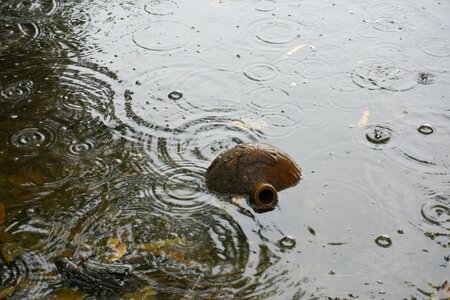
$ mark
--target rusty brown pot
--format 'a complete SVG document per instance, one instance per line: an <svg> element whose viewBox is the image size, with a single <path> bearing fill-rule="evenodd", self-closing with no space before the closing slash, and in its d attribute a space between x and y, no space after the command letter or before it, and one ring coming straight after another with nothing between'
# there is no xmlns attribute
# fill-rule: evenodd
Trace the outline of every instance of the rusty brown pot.
<svg viewBox="0 0 450 300"><path fill-rule="evenodd" d="M249 144L241 144L220 154L211 164L208 169L206 175L206 184L209 189L220 193L237 194L250 194L250 200L256 208L265 209L269 209L274 207L278 201L277 191L283 190L296 184L302 179L302 173L300 168L287 153L270 145L263 143L253 143Z"/></svg>

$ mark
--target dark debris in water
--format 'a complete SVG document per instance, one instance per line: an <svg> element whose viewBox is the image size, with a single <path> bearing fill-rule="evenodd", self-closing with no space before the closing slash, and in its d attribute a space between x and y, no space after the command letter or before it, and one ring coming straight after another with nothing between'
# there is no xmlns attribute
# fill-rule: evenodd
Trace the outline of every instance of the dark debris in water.
<svg viewBox="0 0 450 300"><path fill-rule="evenodd" d="M134 291L147 284L145 281L132 274L133 269L131 265L123 264L109 264L101 263L89 260L77 264L67 258L62 258L57 260L55 264L58 270L67 282L76 286L89 290L131 291Z"/></svg>
<svg viewBox="0 0 450 300"><path fill-rule="evenodd" d="M309 232L310 233L314 236L316 236L316 232L312 227L308 226L307 227L307 228Z"/></svg>

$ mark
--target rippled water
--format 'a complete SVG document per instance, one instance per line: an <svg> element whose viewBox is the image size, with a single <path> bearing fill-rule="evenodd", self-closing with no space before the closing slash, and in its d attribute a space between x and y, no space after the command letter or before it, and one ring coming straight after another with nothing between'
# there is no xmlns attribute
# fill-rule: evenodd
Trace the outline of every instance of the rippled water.
<svg viewBox="0 0 450 300"><path fill-rule="evenodd" d="M450 4L446 2L393 2L240 0L195 2L168 0L124 1L2 0L0 8L0 299L81 299L86 296L101 299L327 299L445 299L449 298L450 196ZM265 214L254 213L244 197L238 204L230 201L232 195L218 195L207 190L204 180L206 168L219 153L238 144L262 140L285 150L303 167L305 179L298 185L280 193L278 208ZM81 288L67 283L56 269L55 260L66 256L76 263L89 259L102 263L131 264L136 275L147 284L141 291L109 291Z"/></svg>

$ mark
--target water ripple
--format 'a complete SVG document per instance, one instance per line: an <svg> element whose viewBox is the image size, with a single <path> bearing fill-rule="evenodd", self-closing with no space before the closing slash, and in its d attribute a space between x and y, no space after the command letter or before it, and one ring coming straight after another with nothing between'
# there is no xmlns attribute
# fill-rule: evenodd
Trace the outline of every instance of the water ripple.
<svg viewBox="0 0 450 300"><path fill-rule="evenodd" d="M440 25L439 20L433 15L425 12L423 8L411 4L392 2L384 2L380 3L377 3L370 6L368 11L377 19L373 27L381 31L405 31L428 32L436 30Z"/></svg>
<svg viewBox="0 0 450 300"><path fill-rule="evenodd" d="M339 93L345 94L349 94L357 92L360 88L353 82L352 77L352 73L336 73L330 77L329 82L330 88Z"/></svg>
<svg viewBox="0 0 450 300"><path fill-rule="evenodd" d="M0 56L4 55L6 51L25 51L30 50L39 39L42 38L43 30L40 24L36 22L27 21L19 22L10 21L4 20L0 20L0 26L2 29L0 33Z"/></svg>
<svg viewBox="0 0 450 300"><path fill-rule="evenodd" d="M85 140L87 141L75 141L66 146L66 151L69 155L76 156L83 156L89 154L93 152L95 148L95 144L94 141L90 140Z"/></svg>
<svg viewBox="0 0 450 300"><path fill-rule="evenodd" d="M412 217L413 222L425 235L444 247L448 247L448 232L450 229L450 195L447 188L448 182L443 184L441 188L436 186L436 181L432 181L433 188L429 185L424 185L425 182L420 184L420 189L419 194L421 203L418 209L416 209L414 218Z"/></svg>
<svg viewBox="0 0 450 300"><path fill-rule="evenodd" d="M75 239L78 248L75 253L79 257L94 257L98 260L108 260L110 255L107 245L107 240L112 237L127 245L127 250L121 261L130 261L137 266L137 272L156 282L163 280L179 287L178 292L163 284L158 291L164 295L168 287L171 295L181 292L181 296L188 292L195 298L207 295L214 295L214 299L220 299L232 295L248 295L255 292L255 287L250 276L242 276L246 274L254 274L265 270L276 262L269 252L260 250L257 244L252 251L245 232L234 217L221 208L211 207L207 210L195 210L182 218L163 213L153 211L151 203L152 197L138 191L138 195L131 195L116 199L112 199L113 203L96 210L95 217L82 219L77 226L81 228ZM262 284L266 287L273 286L273 277L286 279L283 272L277 272L276 276L272 274Z"/></svg>
<svg viewBox="0 0 450 300"><path fill-rule="evenodd" d="M363 185L361 180L355 180L347 178L337 179L328 177L311 179L302 183L302 197L304 204L308 209L315 210L316 214L308 217L313 219L309 222L315 222L314 230L321 235L321 239L325 242L350 242L354 245L359 242L364 243L366 239L372 240L372 233L377 231L383 227L383 223L387 222L385 212L386 208L381 207L377 192L370 185ZM332 221L333 227L328 226ZM325 223L319 220L327 220Z"/></svg>
<svg viewBox="0 0 450 300"><path fill-rule="evenodd" d="M347 50L344 48L336 45L330 44L329 45L325 45L320 47L316 49L316 52L317 56L324 60L325 62L334 61L340 60L347 56Z"/></svg>
<svg viewBox="0 0 450 300"><path fill-rule="evenodd" d="M61 107L60 112L67 116L67 119L74 120L72 119L78 120L82 120L88 117L89 95L80 89L78 90L65 90L61 92L58 98L59 102L59 106Z"/></svg>
<svg viewBox="0 0 450 300"><path fill-rule="evenodd" d="M397 61L401 61L404 57L406 52L407 52L405 48L399 43L395 43L378 41L375 43L368 43L364 44L364 48L358 48L357 50L366 55L373 55Z"/></svg>
<svg viewBox="0 0 450 300"><path fill-rule="evenodd" d="M58 0L38 0L34 1L18 0L5 0L0 6L0 11L2 15L6 15L14 17L18 17L27 18L39 16L50 16L54 14L59 10L63 4Z"/></svg>
<svg viewBox="0 0 450 300"><path fill-rule="evenodd" d="M357 37L362 38L368 40L372 40L377 39L382 37L384 33L382 31L378 30L374 27L372 23L366 22L364 22L356 26L355 33Z"/></svg>
<svg viewBox="0 0 450 300"><path fill-rule="evenodd" d="M177 50L184 47L193 39L195 32L195 28L179 22L164 20L158 20L149 24L144 28L137 31L133 34L133 41L137 46L150 51L167 52Z"/></svg>
<svg viewBox="0 0 450 300"><path fill-rule="evenodd" d="M407 64L398 64L392 61L379 58L369 58L359 62L355 67L352 74L352 79L354 83L360 87L372 90L386 90L395 92L406 91L414 88L417 84L416 77L413 67Z"/></svg>
<svg viewBox="0 0 450 300"><path fill-rule="evenodd" d="M329 122L329 117L328 119L327 114L324 110L323 107L306 107L303 109L304 117L303 121L298 125L302 128L309 129L317 129L325 127Z"/></svg>
<svg viewBox="0 0 450 300"><path fill-rule="evenodd" d="M20 149L27 150L32 150L43 149L51 147L55 141L57 136L55 132L52 128L43 126L38 128L34 127L22 129L15 133L11 136L10 141L11 145Z"/></svg>
<svg viewBox="0 0 450 300"><path fill-rule="evenodd" d="M274 66L269 64L263 63L258 63L256 64L251 65L244 70L244 75L249 79L255 81L268 81L274 79L277 75L277 68Z"/></svg>
<svg viewBox="0 0 450 300"><path fill-rule="evenodd" d="M179 162L176 167L167 166L158 170L159 180L155 180L151 190L151 195L156 201L153 206L164 212L169 212L172 214L187 213L185 212L200 210L208 206L210 197L203 192L206 190L204 179L205 169L195 166L194 164Z"/></svg>
<svg viewBox="0 0 450 300"><path fill-rule="evenodd" d="M336 73L329 78L329 86L333 93L329 95L329 100L331 104L340 109L345 110L359 110L365 106L366 106L368 101L366 99L371 98L367 95L367 91L362 89L356 85L352 79L352 74L347 72L343 73Z"/></svg>
<svg viewBox="0 0 450 300"><path fill-rule="evenodd" d="M265 46L278 47L283 46L292 42L296 40L300 35L302 31L302 28L300 23L294 20L285 19L281 18L264 18L260 19L254 20L248 23L244 26L244 30L249 33L254 42L258 42Z"/></svg>
<svg viewBox="0 0 450 300"><path fill-rule="evenodd" d="M303 76L304 78L311 79L321 79L325 78L329 75L331 67L330 64L324 61L320 60L304 60L306 61L301 61L298 65L299 75Z"/></svg>
<svg viewBox="0 0 450 300"><path fill-rule="evenodd" d="M112 89L113 82L116 78L116 75L94 64L83 63L78 65L69 65L64 69L60 75L58 91L60 91L59 100L63 107L58 109L58 115L75 125L73 116L83 117L83 123L87 124L100 126L101 124L95 120L100 119L104 124L108 124L113 117L114 113L114 107L112 104L113 97L115 93Z"/></svg>
<svg viewBox="0 0 450 300"><path fill-rule="evenodd" d="M283 138L292 134L293 134L300 124L305 125L303 124L305 115L303 108L289 97L289 95L286 91L279 89L267 87L263 87L253 91L250 95L251 101L248 106L250 111L254 113L254 117L247 119L247 123L252 124L253 127L268 137L277 138Z"/></svg>
<svg viewBox="0 0 450 300"><path fill-rule="evenodd" d="M190 156L184 157L190 161L199 164L202 161L205 167L221 152L238 144L260 140L264 138L258 127L252 126L254 124L248 124L245 119L215 118L200 119L187 123L184 128L186 139L185 149Z"/></svg>
<svg viewBox="0 0 450 300"><path fill-rule="evenodd" d="M435 112L428 109L421 109L417 106L415 112L411 112L398 119L393 121L397 128L403 132L398 137L396 152L397 156L392 158L394 162L400 165L407 172L422 172L427 174L442 175L448 175L449 171L450 161L445 149L450 148L450 134L447 127L448 121L440 112ZM423 134L417 129L423 124L430 124L435 130L430 134Z"/></svg>
<svg viewBox="0 0 450 300"><path fill-rule="evenodd" d="M3 287L12 286L16 286L14 294L16 297L23 298L31 294L42 294L48 286L49 282L46 277L52 269L52 264L48 263L48 257L46 256L50 251L45 250L61 246L61 240L55 241L56 234L54 233L49 235L47 219L44 223L43 219L33 220L34 213L34 209L21 210L14 218L8 227L6 234L2 233L2 237L0 243L0 270L6 268L6 273L0 272L0 281ZM63 227L59 227L58 231L64 231ZM44 248L41 251L40 247Z"/></svg>
<svg viewBox="0 0 450 300"><path fill-rule="evenodd" d="M438 38L427 38L420 43L420 48L422 52L433 57L446 57L450 56L450 41L444 39Z"/></svg>
<svg viewBox="0 0 450 300"><path fill-rule="evenodd" d="M48 56L71 57L80 57L89 55L99 51L97 45L85 42L89 39L89 34L88 29L92 19L85 13L73 13L75 12L68 13L65 11L62 17L66 21L55 24L49 24L49 37L45 41L52 52L48 54Z"/></svg>
<svg viewBox="0 0 450 300"><path fill-rule="evenodd" d="M43 156L38 159L33 158L20 163L21 163L20 167L16 169L17 172L9 177L9 181L13 186L22 187L38 186L47 187L59 187L70 180L77 176L79 172L79 167L75 162L65 157L60 157L48 155L47 156Z"/></svg>
<svg viewBox="0 0 450 300"><path fill-rule="evenodd" d="M327 29L330 30L338 30L345 31L352 30L355 25L360 23L360 18L367 18L367 12L363 9L361 7L355 6L350 9L347 7L335 5L329 5L325 8L321 10L320 14L322 22L328 26Z"/></svg>
<svg viewBox="0 0 450 300"><path fill-rule="evenodd" d="M433 31L440 26L434 16L424 13L417 13L415 14L407 14L403 16L397 16L394 18L380 18L374 21L373 27L377 30L384 32L399 32L408 31L429 32Z"/></svg>
<svg viewBox="0 0 450 300"><path fill-rule="evenodd" d="M179 106L186 110L191 112L198 111L219 114L234 112L241 110L246 99L242 98L248 88L248 84L244 77L240 74L230 70L210 68L210 69L197 70L183 75L176 80L175 86L179 86L179 90L183 92L184 97L179 101L176 102ZM233 85L233 89L228 88ZM264 71L267 68L263 67Z"/></svg>
<svg viewBox="0 0 450 300"><path fill-rule="evenodd" d="M16 103L28 98L33 92L33 82L30 80L21 80L6 86L1 89L0 92L1 99L11 105L13 105Z"/></svg>
<svg viewBox="0 0 450 300"><path fill-rule="evenodd" d="M156 130L162 133L167 132L177 131L177 127L179 126L179 122L183 122L185 118L175 102L160 98L151 95L144 98L135 96L132 91L126 90L124 97L124 106L125 112L124 114L118 111L117 116L122 119L124 118L123 122L129 126L132 131L138 131L138 133L153 134L155 130ZM121 105L118 102L117 105Z"/></svg>
<svg viewBox="0 0 450 300"><path fill-rule="evenodd" d="M175 14L173 13L178 9L178 5L175 1L167 0L150 0L145 6L144 10L150 14L160 16Z"/></svg>
<svg viewBox="0 0 450 300"><path fill-rule="evenodd" d="M427 202L423 205L421 209L421 213L424 219L428 222L441 228L445 230L450 230L450 212L449 201L450 199L447 195L446 197L440 196L436 196L434 201Z"/></svg>
<svg viewBox="0 0 450 300"><path fill-rule="evenodd" d="M358 142L374 150L392 149L395 148L396 144L397 137L399 133L391 126L387 124L370 124L362 128L362 132L358 132Z"/></svg>
<svg viewBox="0 0 450 300"><path fill-rule="evenodd" d="M254 4L254 8L258 11L264 12L268 12L274 10L276 7L276 1L272 0L259 0Z"/></svg>
<svg viewBox="0 0 450 300"><path fill-rule="evenodd" d="M42 295L48 290L50 285L57 283L53 280L53 276L49 275L52 270L53 272L53 264L48 262L47 257L43 255L40 251L29 251L31 252L24 253L21 260L27 265L28 272L28 276L24 284L27 287L16 294L20 298L25 298L29 295Z"/></svg>

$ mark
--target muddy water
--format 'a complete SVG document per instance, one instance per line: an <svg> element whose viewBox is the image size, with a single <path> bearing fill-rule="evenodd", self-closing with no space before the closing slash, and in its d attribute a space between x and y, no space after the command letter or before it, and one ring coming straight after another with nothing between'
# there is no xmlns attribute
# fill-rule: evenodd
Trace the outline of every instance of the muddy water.
<svg viewBox="0 0 450 300"><path fill-rule="evenodd" d="M450 6L449 2L317 1L182 1L170 0L124 1L1 0L0 5L0 298L19 299L145 298L150 299L370 299L445 299L449 298L450 172ZM303 167L305 178L299 185L279 193L280 205L270 213L256 214L244 199L238 204L230 203L230 197L207 192L204 181L205 170L215 156L238 143L264 140L286 151ZM76 263L89 259L103 263L132 264L135 275L146 283L140 289L112 291L70 284L59 274L54 261L66 256Z"/></svg>

